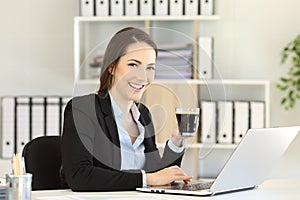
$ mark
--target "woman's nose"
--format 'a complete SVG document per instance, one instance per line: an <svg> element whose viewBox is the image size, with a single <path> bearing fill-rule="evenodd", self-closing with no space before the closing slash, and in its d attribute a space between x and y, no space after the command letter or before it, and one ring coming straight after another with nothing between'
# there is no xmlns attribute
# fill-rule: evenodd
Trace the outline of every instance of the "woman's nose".
<svg viewBox="0 0 300 200"><path fill-rule="evenodd" d="M139 66L136 70L136 76L138 79L146 81L147 79L147 71L146 67L142 66L140 68Z"/></svg>

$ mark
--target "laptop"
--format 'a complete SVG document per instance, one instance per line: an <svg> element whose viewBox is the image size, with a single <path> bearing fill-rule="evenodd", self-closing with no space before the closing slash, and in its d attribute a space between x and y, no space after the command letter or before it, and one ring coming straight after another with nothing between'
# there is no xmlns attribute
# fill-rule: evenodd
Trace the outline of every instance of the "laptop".
<svg viewBox="0 0 300 200"><path fill-rule="evenodd" d="M218 175L215 180L207 182L199 182L186 184L179 182L164 186L160 186L140 188L136 188L137 191L154 193L177 194L203 196L208 196L225 193L246 190L255 188L265 180L272 168L280 159L300 130L300 126L296 126L292 127L267 128L257 129L249 129L228 160Z"/></svg>

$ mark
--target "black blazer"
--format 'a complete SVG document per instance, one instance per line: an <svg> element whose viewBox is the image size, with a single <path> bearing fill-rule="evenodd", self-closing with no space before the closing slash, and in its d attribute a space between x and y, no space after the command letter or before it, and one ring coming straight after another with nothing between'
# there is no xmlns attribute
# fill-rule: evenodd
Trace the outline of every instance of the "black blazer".
<svg viewBox="0 0 300 200"><path fill-rule="evenodd" d="M64 120L62 140L62 156L63 174L70 188L74 191L101 191L124 190L135 190L135 188L142 186L142 174L140 170L120 171L121 165L121 158L120 143L116 124L112 110L110 98L107 93L93 94L73 98L66 106L64 114ZM146 162L143 168L146 172L154 172L163 168L174 165L180 166L183 153L178 154L169 149L167 144L161 159L155 143L155 135L151 117L149 110L143 105L139 103L139 110L141 114L139 120L145 128L145 137L144 141Z"/></svg>

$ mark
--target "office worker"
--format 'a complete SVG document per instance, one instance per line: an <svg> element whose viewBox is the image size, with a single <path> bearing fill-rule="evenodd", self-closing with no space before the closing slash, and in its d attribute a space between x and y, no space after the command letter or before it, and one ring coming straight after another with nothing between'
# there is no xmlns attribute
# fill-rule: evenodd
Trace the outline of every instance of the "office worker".
<svg viewBox="0 0 300 200"><path fill-rule="evenodd" d="M148 34L138 28L128 27L119 31L111 38L106 49L102 65L100 80L100 87L97 93L73 98L67 105L65 110L62 143L62 163L64 176L70 188L74 191L98 191L129 190L148 185L165 185L177 180L189 182L192 177L186 175L180 167L184 149L183 144L184 138L180 137L176 130L170 134L170 138L166 143L162 158L156 146L154 129L149 111L144 105L139 102L145 89L150 85L154 78L157 53L157 47Z"/></svg>

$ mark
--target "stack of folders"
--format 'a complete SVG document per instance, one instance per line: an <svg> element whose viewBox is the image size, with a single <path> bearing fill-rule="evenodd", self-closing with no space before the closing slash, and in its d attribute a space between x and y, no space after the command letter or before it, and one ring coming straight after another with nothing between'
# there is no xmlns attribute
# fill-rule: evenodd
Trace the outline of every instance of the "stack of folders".
<svg viewBox="0 0 300 200"><path fill-rule="evenodd" d="M201 101L200 105L201 109L200 116L201 114L200 133L200 143L217 143L226 144L239 143L249 128L265 128L265 103L262 101Z"/></svg>
<svg viewBox="0 0 300 200"><path fill-rule="evenodd" d="M29 141L37 137L47 135L60 135L62 127L63 121L63 115L64 109L67 103L70 99L70 97L46 96L48 97L37 96L31 97L25 96L20 97L1 97L1 128L2 126L1 135L1 158L11 158L11 155L22 152L24 145Z"/></svg>
<svg viewBox="0 0 300 200"><path fill-rule="evenodd" d="M156 65L156 70L155 77L158 79L191 79L192 77L192 72L193 64L192 66L193 54L193 49L192 45L188 44L184 45L179 45L177 46L173 45L168 45L163 47L159 47L157 60Z"/></svg>
<svg viewBox="0 0 300 200"><path fill-rule="evenodd" d="M214 0L80 0L80 10L81 16L139 16L149 16L154 15L158 16L177 15L187 15L191 16L196 15L214 15Z"/></svg>

